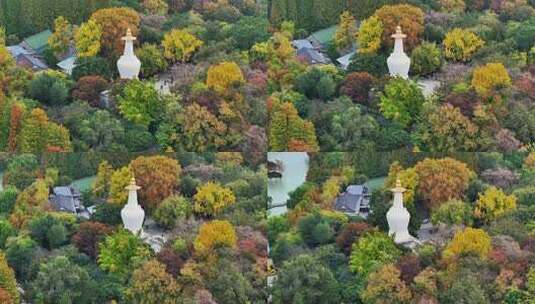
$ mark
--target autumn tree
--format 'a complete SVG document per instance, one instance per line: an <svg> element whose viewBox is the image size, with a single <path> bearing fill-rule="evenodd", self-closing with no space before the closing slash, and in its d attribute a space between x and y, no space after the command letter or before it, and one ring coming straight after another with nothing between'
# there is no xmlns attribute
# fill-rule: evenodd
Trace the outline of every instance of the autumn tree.
<svg viewBox="0 0 535 304"><path fill-rule="evenodd" d="M162 0L142 0L141 3L142 7L144 8L146 13L156 15L166 15L168 11L168 5L166 1Z"/></svg>
<svg viewBox="0 0 535 304"><path fill-rule="evenodd" d="M289 102L281 102L275 99L272 102L271 107L268 106L268 110L270 115L269 120L268 140L271 151L318 151L318 146L314 127L312 123L299 117L297 110L293 104ZM293 143L297 142L301 143L300 149L290 149Z"/></svg>
<svg viewBox="0 0 535 304"><path fill-rule="evenodd" d="M466 62L470 60L475 52L484 45L484 41L471 31L459 28L456 28L447 33L443 41L444 53L445 57L453 61L459 61Z"/></svg>
<svg viewBox="0 0 535 304"><path fill-rule="evenodd" d="M42 214L49 206L49 186L44 179L39 178L21 192L17 197L14 208L9 218L11 224L18 229L25 228L31 218L39 214Z"/></svg>
<svg viewBox="0 0 535 304"><path fill-rule="evenodd" d="M335 33L334 42L338 50L346 50L352 47L355 43L356 36L357 32L357 28L356 26L355 19L349 11L344 11L340 16L340 21Z"/></svg>
<svg viewBox="0 0 535 304"><path fill-rule="evenodd" d="M121 93L117 98L118 106L120 113L128 120L146 126L148 126L159 118L162 114L164 106L162 99L160 96L153 83L136 80L132 80L126 85Z"/></svg>
<svg viewBox="0 0 535 304"><path fill-rule="evenodd" d="M381 47L383 31L384 31L383 24L379 18L375 16L372 16L361 22L357 36L358 48L357 52L363 54L373 54L377 52Z"/></svg>
<svg viewBox="0 0 535 304"><path fill-rule="evenodd" d="M427 158L417 163L414 167L419 178L418 188L417 191L425 201L427 207L433 209L439 207L442 203L451 199L461 199L470 182L475 173L464 163L448 157L440 159L433 159Z"/></svg>
<svg viewBox="0 0 535 304"><path fill-rule="evenodd" d="M486 260L491 248L491 238L484 230L472 228L469 227L461 231L456 232L452 241L447 245L442 254L443 258L447 260L467 255L474 255Z"/></svg>
<svg viewBox="0 0 535 304"><path fill-rule="evenodd" d="M126 300L132 303L151 303L172 304L177 303L178 298L181 298L180 287L176 280L168 273L166 271L165 265L153 259L147 261L139 268L134 271L132 275L131 282L125 292Z"/></svg>
<svg viewBox="0 0 535 304"><path fill-rule="evenodd" d="M380 109L384 116L397 122L406 127L411 125L418 117L422 108L425 98L421 90L417 84L410 80L406 80L400 77L396 77L388 82L380 96Z"/></svg>
<svg viewBox="0 0 535 304"><path fill-rule="evenodd" d="M504 88L511 86L511 79L509 75L507 70L502 63L487 63L486 65L475 68L473 72L471 84L479 95L486 96L488 93L497 89Z"/></svg>
<svg viewBox="0 0 535 304"><path fill-rule="evenodd" d="M426 148L431 151L446 151L450 152L461 151L472 151L477 150L480 139L478 126L472 122L469 118L463 115L458 107L455 107L449 104L443 104L436 111L429 113L427 122L428 128L421 127L418 134L419 138Z"/></svg>
<svg viewBox="0 0 535 304"><path fill-rule="evenodd" d="M164 156L140 156L132 161L129 165L130 170L136 179L136 183L142 188L138 191L140 199L140 204L145 208L151 209L156 207L161 202L172 194L175 188L178 184L180 175L182 170L179 163L174 159Z"/></svg>
<svg viewBox="0 0 535 304"><path fill-rule="evenodd" d="M387 304L388 303L395 304L411 303L412 296L410 290L400 278L400 271L392 264L386 264L369 275L367 282L366 288L361 295L362 299L365 303Z"/></svg>
<svg viewBox="0 0 535 304"><path fill-rule="evenodd" d="M235 203L236 198L234 194L231 189L221 186L219 183L209 182L197 188L194 198L195 203L194 206L194 210L197 214L201 214L205 216L210 217L220 214L224 209L231 205Z"/></svg>
<svg viewBox="0 0 535 304"><path fill-rule="evenodd" d="M352 245L358 241L361 237L371 230L371 227L367 223L363 222L357 223L350 223L344 226L343 230L339 234L336 239L337 244L348 257L351 252Z"/></svg>
<svg viewBox="0 0 535 304"><path fill-rule="evenodd" d="M209 87L214 89L219 92L224 92L231 88L234 85L238 85L244 83L245 81L243 74L239 66L234 62L225 61L215 65L213 65L208 69L206 83Z"/></svg>
<svg viewBox="0 0 535 304"><path fill-rule="evenodd" d="M119 231L106 237L98 246L98 263L101 269L121 276L125 276L130 273L146 259L150 256L150 251L140 238L134 235L129 230L119 230Z"/></svg>
<svg viewBox="0 0 535 304"><path fill-rule="evenodd" d="M86 23L82 23L74 32L74 39L75 45L77 52L77 57L89 57L96 56L100 52L101 48L102 29L100 25L93 19L89 19Z"/></svg>
<svg viewBox="0 0 535 304"><path fill-rule="evenodd" d="M187 62L198 48L202 46L203 42L193 35L185 30L179 29L174 29L167 33L166 33L163 39L162 44L164 48L164 56L168 59L172 61L176 61Z"/></svg>
<svg viewBox="0 0 535 304"><path fill-rule="evenodd" d="M345 80L340 89L340 93L344 94L350 97L354 102L366 105L368 105L370 91L376 81L375 77L366 72L354 72L347 75Z"/></svg>
<svg viewBox="0 0 535 304"><path fill-rule="evenodd" d="M201 152L209 150L215 150L226 144L227 125L220 120L205 107L197 103L193 103L182 109L179 108L178 113L161 123L156 136L160 145L167 148L174 148L175 150L184 149L188 151L192 151Z"/></svg>
<svg viewBox="0 0 535 304"><path fill-rule="evenodd" d="M74 86L71 94L74 99L82 100L88 102L92 106L97 108L100 104L100 93L104 91L108 87L108 83L105 79L100 76L93 75L95 76L84 76L79 79Z"/></svg>
<svg viewBox="0 0 535 304"><path fill-rule="evenodd" d="M222 247L226 247L235 248L237 240L235 232L233 225L229 222L224 220L214 220L204 224L200 227L199 232L194 242L194 246L197 253L201 255L205 255L209 253L215 249Z"/></svg>
<svg viewBox="0 0 535 304"><path fill-rule="evenodd" d="M22 128L22 124L24 117L25 112L25 108L23 104L15 102L11 107L10 120L8 140L8 151L12 153L17 152L18 140L18 136Z"/></svg>
<svg viewBox="0 0 535 304"><path fill-rule="evenodd" d="M57 147L59 151L69 151L71 147L70 138L68 130L54 123L49 121L48 117L45 111L39 108L34 108L24 120L17 140L18 142L18 151L22 153L33 153L37 154L42 153L53 147Z"/></svg>
<svg viewBox="0 0 535 304"><path fill-rule="evenodd" d="M98 252L98 244L107 236L113 233L113 228L103 223L88 221L80 224L79 228L76 232L72 237L72 243L77 247L79 251L85 253L91 258L96 259Z"/></svg>
<svg viewBox="0 0 535 304"><path fill-rule="evenodd" d="M402 254L396 246L392 238L381 232L370 232L359 239L353 246L350 257L350 269L355 272L364 277L367 277L369 273L380 268L383 264L392 263Z"/></svg>
<svg viewBox="0 0 535 304"><path fill-rule="evenodd" d="M384 184L386 189L390 189L395 187L398 179L400 180L401 184L406 190L403 195L403 202L405 206L414 206L414 203L416 195L416 190L418 186L419 178L414 168L409 168L403 169L399 162L395 161L390 166L388 174Z"/></svg>
<svg viewBox="0 0 535 304"><path fill-rule="evenodd" d="M397 26L400 26L407 37L404 41L405 45L408 50L412 50L419 42L424 29L424 13L420 8L406 4L400 4L396 5L385 5L377 10L374 15L380 20L383 25L382 41L382 45L391 48L394 44L394 39L390 36L395 33Z"/></svg>
<svg viewBox="0 0 535 304"><path fill-rule="evenodd" d="M110 203L121 205L126 203L128 195L128 193L125 189L129 184L131 179L133 176L131 170L126 166L121 168L114 171L111 175L109 181L109 194L107 200Z"/></svg>
<svg viewBox="0 0 535 304"><path fill-rule="evenodd" d="M89 19L92 20L101 27L102 32L100 44L101 44L103 53L107 56L116 56L122 53L124 46L124 42L120 39L126 34L127 29L131 29L132 33L134 36L138 34L138 27L140 22L140 18L137 12L131 8L123 7L117 8L106 8L95 11Z"/></svg>
<svg viewBox="0 0 535 304"><path fill-rule="evenodd" d="M5 254L2 251L0 254L0 289L4 290L9 297L6 297L7 301L1 303L10 304L17 304L20 302L20 298L19 293L17 289L17 283L13 269L9 267Z"/></svg>
<svg viewBox="0 0 535 304"><path fill-rule="evenodd" d="M52 35L48 39L48 44L54 55L59 58L68 51L73 35L72 27L68 20L61 16L60 16L55 19L54 24L54 31Z"/></svg>
<svg viewBox="0 0 535 304"><path fill-rule="evenodd" d="M481 220L486 223L490 223L495 220L516 209L516 204L517 198L513 195L507 195L501 190L493 186L486 189L484 193L480 193L477 201L476 202L474 213L474 217Z"/></svg>

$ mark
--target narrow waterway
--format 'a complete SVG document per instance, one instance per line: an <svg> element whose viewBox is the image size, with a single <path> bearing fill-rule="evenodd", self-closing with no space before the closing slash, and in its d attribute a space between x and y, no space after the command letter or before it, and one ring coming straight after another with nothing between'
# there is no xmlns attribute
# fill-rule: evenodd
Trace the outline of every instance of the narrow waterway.
<svg viewBox="0 0 535 304"><path fill-rule="evenodd" d="M282 204L285 204L289 197L288 194L294 190L305 182L309 164L309 159L306 152L268 152L268 160L272 162L281 161L283 170L282 173L282 178L271 178L268 182L268 195L271 199L271 204L278 207L268 208L268 216L279 215L283 214L287 212L286 206L278 206Z"/></svg>

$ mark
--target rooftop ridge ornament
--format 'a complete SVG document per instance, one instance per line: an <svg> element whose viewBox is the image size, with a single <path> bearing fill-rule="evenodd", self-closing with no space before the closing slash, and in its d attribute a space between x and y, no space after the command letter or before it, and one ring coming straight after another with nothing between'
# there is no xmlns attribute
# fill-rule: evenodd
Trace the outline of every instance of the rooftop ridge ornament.
<svg viewBox="0 0 535 304"><path fill-rule="evenodd" d="M133 42L138 38L132 35L132 32L130 28L128 28L125 36L122 37L121 40L125 41L124 52L117 62L117 65L121 79L137 79L140 71L141 66L141 62L136 56L134 52Z"/></svg>
<svg viewBox="0 0 535 304"><path fill-rule="evenodd" d="M141 187L137 185L134 177L132 177L129 185L124 189L128 190L128 200L126 204L121 211L121 216L123 223L124 228L130 231L136 235L141 232L144 219L145 213L141 206L139 205L137 197L137 192Z"/></svg>
<svg viewBox="0 0 535 304"><path fill-rule="evenodd" d="M398 76L408 80L409 76L408 75L409 71L411 62L409 57L405 54L403 44L403 40L408 36L402 32L401 26L397 25L395 33L390 36L395 39L394 50L388 58L387 63L389 70L390 75L394 77Z"/></svg>
<svg viewBox="0 0 535 304"><path fill-rule="evenodd" d="M412 242L416 240L413 236L410 235L408 229L410 218L410 214L403 204L403 193L407 190L402 186L399 177L396 181L396 186L391 189L394 195L392 207L388 211L386 215L389 228L389 235L394 236L394 242L398 244L403 244Z"/></svg>

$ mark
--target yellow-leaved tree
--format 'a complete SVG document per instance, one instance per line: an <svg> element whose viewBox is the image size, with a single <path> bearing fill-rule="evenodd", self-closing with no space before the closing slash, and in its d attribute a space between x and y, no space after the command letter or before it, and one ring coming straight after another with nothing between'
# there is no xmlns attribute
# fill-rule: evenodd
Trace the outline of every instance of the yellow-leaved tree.
<svg viewBox="0 0 535 304"><path fill-rule="evenodd" d="M179 61L184 62L188 61L196 50L203 45L203 42L193 35L188 32L184 30L179 29L175 29L165 34L162 44L164 48L164 56L168 59L174 61Z"/></svg>
<svg viewBox="0 0 535 304"><path fill-rule="evenodd" d="M201 214L205 216L210 217L221 213L223 209L235 203L236 198L231 189L221 186L219 183L209 182L197 188L197 192L194 197L194 210L197 214Z"/></svg>
<svg viewBox="0 0 535 304"><path fill-rule="evenodd" d="M511 86L511 79L507 70L502 63L487 63L486 65L478 67L474 69L471 83L475 90L479 95L485 96L494 90Z"/></svg>
<svg viewBox="0 0 535 304"><path fill-rule="evenodd" d="M129 184L131 179L133 176L129 168L126 166L114 171L111 175L110 180L108 200L109 203L120 204L125 204L127 200L128 193L125 189Z"/></svg>
<svg viewBox="0 0 535 304"><path fill-rule="evenodd" d="M365 54L372 54L377 52L381 46L382 37L383 33L383 25L379 18L372 16L362 22L359 28L357 36L358 48L358 53Z"/></svg>
<svg viewBox="0 0 535 304"><path fill-rule="evenodd" d="M64 17L60 16L55 19L54 24L54 32L48 39L48 44L53 53L56 57L60 57L68 51L71 40L73 35L72 26Z"/></svg>
<svg viewBox="0 0 535 304"><path fill-rule="evenodd" d="M113 173L113 169L111 165L106 161L104 161L99 164L96 177L92 185L92 193L95 197L100 198L106 198L109 192L110 184L111 177Z"/></svg>
<svg viewBox="0 0 535 304"><path fill-rule="evenodd" d="M471 31L459 28L456 28L447 33L443 41L444 50L444 54L446 58L454 61L459 61L466 62L470 60L475 52L484 45L484 41Z"/></svg>
<svg viewBox="0 0 535 304"><path fill-rule="evenodd" d="M495 187L490 187L483 193L479 193L479 197L476 203L474 214L475 218L479 219L486 223L489 223L507 213L516 209L516 204L517 198L513 195L506 195L502 190Z"/></svg>
<svg viewBox="0 0 535 304"><path fill-rule="evenodd" d="M385 187L389 189L395 187L397 178L401 183L402 187L406 189L403 196L404 204L407 206L411 206L414 204L415 196L416 189L418 185L418 175L415 169L411 168L403 169L399 162L395 161L390 166L388 175L385 181Z"/></svg>
<svg viewBox="0 0 535 304"><path fill-rule="evenodd" d="M458 257L466 255L475 255L483 259L486 259L491 248L491 238L484 230L469 227L461 231L456 232L452 241L447 246L443 252L443 258L449 261Z"/></svg>
<svg viewBox="0 0 535 304"><path fill-rule="evenodd" d="M244 83L245 81L243 74L239 66L234 62L225 61L220 63L216 65L211 66L208 70L206 84L217 91L223 92L229 89L232 85Z"/></svg>
<svg viewBox="0 0 535 304"><path fill-rule="evenodd" d="M19 293L17 289L17 284L14 271L10 268L8 264L5 256L3 252L0 252L0 290L4 292L4 294L0 293L0 297L1 303L8 304L14 304L20 302L20 298Z"/></svg>
<svg viewBox="0 0 535 304"><path fill-rule="evenodd" d="M236 245L237 239L233 225L229 222L224 220L216 220L205 223L201 226L198 234L194 242L194 247L197 253L201 255L205 255L209 253L215 249L222 247L227 247L234 248Z"/></svg>
<svg viewBox="0 0 535 304"><path fill-rule="evenodd" d="M346 50L352 47L355 42L356 38L357 29L355 19L352 14L348 11L344 11L340 16L340 20L339 24L335 33L334 41L337 48L341 51Z"/></svg>
<svg viewBox="0 0 535 304"><path fill-rule="evenodd" d="M96 56L100 52L101 46L101 42L102 30L101 26L92 19L91 19L86 22L81 24L75 32L74 37L75 45L77 52L77 57L87 57Z"/></svg>

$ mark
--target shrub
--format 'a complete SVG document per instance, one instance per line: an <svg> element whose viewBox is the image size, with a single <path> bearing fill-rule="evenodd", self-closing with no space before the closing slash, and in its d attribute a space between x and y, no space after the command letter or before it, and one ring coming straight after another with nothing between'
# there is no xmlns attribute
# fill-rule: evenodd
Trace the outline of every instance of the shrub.
<svg viewBox="0 0 535 304"><path fill-rule="evenodd" d="M453 199L442 204L439 208L433 211L431 219L433 224L442 223L449 225L470 225L472 221L472 211L470 205L460 200Z"/></svg>
<svg viewBox="0 0 535 304"><path fill-rule="evenodd" d="M167 198L157 207L154 213L153 217L157 224L168 229L173 228L179 218L187 218L191 213L191 204L184 197L175 195Z"/></svg>
<svg viewBox="0 0 535 304"><path fill-rule="evenodd" d="M522 205L530 206L535 205L535 186L527 186L514 190L513 193L517 198L518 203Z"/></svg>
<svg viewBox="0 0 535 304"><path fill-rule="evenodd" d="M156 45L152 44L145 43L142 47L136 50L136 54L141 62L141 72L142 76L146 78L154 75L160 72L165 70L168 66L168 62L164 56L163 50Z"/></svg>
<svg viewBox="0 0 535 304"><path fill-rule="evenodd" d="M442 53L439 47L435 43L425 42L413 49L411 56L411 72L416 75L424 76L435 72L440 70L442 66L443 62Z"/></svg>

